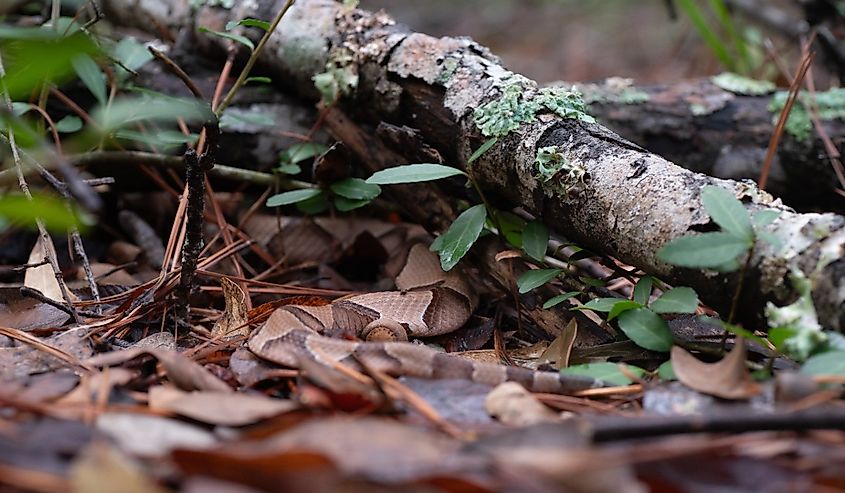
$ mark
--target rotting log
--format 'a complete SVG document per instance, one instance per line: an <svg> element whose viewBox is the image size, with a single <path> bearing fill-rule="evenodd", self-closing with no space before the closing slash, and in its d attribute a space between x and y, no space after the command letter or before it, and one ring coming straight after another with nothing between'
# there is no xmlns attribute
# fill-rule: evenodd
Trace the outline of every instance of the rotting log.
<svg viewBox="0 0 845 493"><path fill-rule="evenodd" d="M576 84L589 106L590 113L606 126L626 138L690 170L728 179L757 179L760 175L768 147L785 93L758 81L748 81L725 73L713 77L661 85L635 86L630 79L611 78L596 84ZM841 188L822 140L811 126L808 115L800 104L793 112L772 164L766 189L790 206L809 209L831 206L841 211L845 201L834 189ZM840 152L845 144L845 121L839 118L845 114L845 100L840 108L830 108L832 115L821 114L820 119L826 133ZM833 93L822 93L815 98L829 98Z"/></svg>
<svg viewBox="0 0 845 493"><path fill-rule="evenodd" d="M779 250L767 244L755 249L740 303L739 320L759 328L767 301L783 306L801 297L794 276L807 277L820 324L829 329L841 329L845 323L845 296L842 251L845 240L845 218L834 214L798 214L749 183L718 179L688 171L622 138L599 124L559 116L547 110L533 113L503 137L468 170L485 192L499 202L522 207L543 219L549 227L588 248L615 257L670 282L695 288L704 301L726 314L739 279L737 274L674 267L657 260L656 251L670 240L699 231L715 229L701 205L700 192L705 185L717 185L732 191L750 211L773 209L781 214L767 229L783 243ZM407 30L383 13L372 14L327 0L299 0L282 22L261 58L264 69L305 99L319 97L312 77L324 73L344 87L340 104L359 127L374 129L380 121L411 127L450 164L465 168L469 155L487 140L475 120L473 110L503 99L503 93L510 90L519 111L539 99L536 84L503 68L488 50L466 38L435 38ZM227 21L250 17L268 20L283 1L243 2L231 12L207 6L192 14L186 1L111 0L103 2L111 21L148 28L165 26L194 28L190 21L220 31ZM539 148L555 146L568 162L570 172L541 177L536 160ZM209 43L222 42L209 36Z"/></svg>

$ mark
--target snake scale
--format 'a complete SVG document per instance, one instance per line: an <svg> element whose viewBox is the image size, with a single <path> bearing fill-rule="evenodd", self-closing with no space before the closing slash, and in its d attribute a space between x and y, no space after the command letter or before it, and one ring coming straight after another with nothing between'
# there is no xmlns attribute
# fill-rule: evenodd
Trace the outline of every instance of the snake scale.
<svg viewBox="0 0 845 493"><path fill-rule="evenodd" d="M375 369L396 376L409 376L425 378L457 378L490 385L514 381L535 392L569 393L598 386L602 383L590 378L475 361L450 355L419 344L407 342L409 337L427 337L451 332L463 326L477 306L478 298L467 281L456 271L442 272L438 258L422 244L415 244L408 249L404 266L396 278L397 291L374 292L346 297L322 306L288 305L277 309L249 338L248 347L257 356L275 363L295 368L311 363L332 367L341 364L360 370ZM364 338L364 342L331 337L343 334Z"/></svg>

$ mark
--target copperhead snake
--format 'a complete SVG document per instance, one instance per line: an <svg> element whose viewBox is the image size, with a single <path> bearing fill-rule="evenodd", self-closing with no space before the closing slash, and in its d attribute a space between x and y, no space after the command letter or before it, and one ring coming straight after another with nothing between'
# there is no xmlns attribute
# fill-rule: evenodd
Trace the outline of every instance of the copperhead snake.
<svg viewBox="0 0 845 493"><path fill-rule="evenodd" d="M255 355L275 363L296 368L307 362L331 367L340 364L360 370L375 369L396 376L409 376L427 378L459 378L490 385L514 381L535 392L568 393L602 385L591 378L474 361L446 354L423 345L407 342L409 337L423 337L443 334L456 330L465 324L477 306L477 296L465 279L455 270L446 273L441 270L438 259L425 245L415 244L408 249L405 265L395 279L398 290L361 294L343 298L323 306L288 305L277 309L249 338L248 347ZM349 333L366 340L360 342L329 337L341 333Z"/></svg>

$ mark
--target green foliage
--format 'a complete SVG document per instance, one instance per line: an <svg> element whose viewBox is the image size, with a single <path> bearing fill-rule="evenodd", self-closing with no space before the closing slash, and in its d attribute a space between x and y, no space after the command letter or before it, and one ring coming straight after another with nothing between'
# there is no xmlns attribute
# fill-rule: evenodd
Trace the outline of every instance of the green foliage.
<svg viewBox="0 0 845 493"><path fill-rule="evenodd" d="M247 47L251 50L255 49L254 43L248 38L242 35L234 34L235 33L216 31L210 30L204 27L198 27L198 31L234 41L235 41Z"/></svg>
<svg viewBox="0 0 845 493"><path fill-rule="evenodd" d="M107 95L106 80L105 76L98 65L89 55L83 53L74 57L71 61L72 66L80 79L95 97L100 105L105 105L107 101Z"/></svg>
<svg viewBox="0 0 845 493"><path fill-rule="evenodd" d="M845 351L830 351L813 356L804 363L801 369L802 374L814 376L821 375L837 375L841 376L845 375Z"/></svg>
<svg viewBox="0 0 845 493"><path fill-rule="evenodd" d="M701 7L700 2L693 0L678 0L677 4L683 10L707 45L720 62L729 70L743 74L749 74L752 69L750 54L745 41L738 33L734 25L729 12L723 0L709 0L710 12L715 19L715 23L708 21L707 14ZM734 47L732 51L721 38L728 38ZM717 32L717 29L723 32Z"/></svg>
<svg viewBox="0 0 845 493"><path fill-rule="evenodd" d="M484 142L478 149L472 153L467 162L468 164L472 163L484 154L498 142L498 138L494 137Z"/></svg>
<svg viewBox="0 0 845 493"><path fill-rule="evenodd" d="M660 260L677 266L696 268L708 268L724 271L734 270L739 267L738 258L749 251L757 240L776 241L774 237L755 231L755 226L759 229L773 221L778 215L778 211L768 210L760 211L751 219L747 210L737 198L729 191L717 186L706 186L702 191L701 196L702 204L715 223L721 227L722 231L682 237L672 240L662 248L657 255Z"/></svg>
<svg viewBox="0 0 845 493"><path fill-rule="evenodd" d="M451 270L468 251L478 238L484 225L487 215L486 208L482 203L469 208L458 216L447 231L441 236L435 250L439 253L441 266L445 272ZM435 243L431 247L435 249Z"/></svg>
<svg viewBox="0 0 845 493"><path fill-rule="evenodd" d="M530 257L535 260L542 262L544 259L550 236L549 231L543 223L535 220L527 224L522 235L522 247L524 252Z"/></svg>
<svg viewBox="0 0 845 493"><path fill-rule="evenodd" d="M410 183L431 181L458 175L467 175L462 171L453 167L437 164L423 163L398 166L378 171L365 181L371 184L384 185Z"/></svg>
<svg viewBox="0 0 845 493"><path fill-rule="evenodd" d="M231 21L227 23L225 27L226 31L230 31L234 29L238 26L252 27L256 27L266 31L271 27L269 22L252 18L247 18L237 21Z"/></svg>
<svg viewBox="0 0 845 493"><path fill-rule="evenodd" d="M699 301L696 293L692 288L686 287L678 287L668 290L651 303L650 307L654 312L659 314L674 313L694 313L698 305Z"/></svg>
<svg viewBox="0 0 845 493"><path fill-rule="evenodd" d="M627 385L634 382L627 375L620 370L620 365L616 363L603 362L594 363L570 366L561 370L561 374L566 375L577 375L590 377L599 380L601 380L610 385ZM637 366L625 365L626 371L631 374L637 377L644 377L645 371Z"/></svg>
<svg viewBox="0 0 845 493"><path fill-rule="evenodd" d="M525 272L517 279L517 285L519 293L522 294L529 292L533 289L543 285L555 278L561 273L561 269L533 269Z"/></svg>
<svg viewBox="0 0 845 493"><path fill-rule="evenodd" d="M155 121L174 122L180 118L187 121L205 121L214 117L208 104L194 99L169 97L164 95L152 94L145 94L137 97L126 97L114 100L110 105L97 107L91 114L92 118L97 124L98 129L107 134L136 122L145 121Z"/></svg>
<svg viewBox="0 0 845 493"><path fill-rule="evenodd" d="M639 346L653 351L666 352L670 350L673 343L672 334L664 320L651 310L644 308L635 308L619 314L619 327L631 340Z"/></svg>
<svg viewBox="0 0 845 493"><path fill-rule="evenodd" d="M811 103L816 107L820 120L831 120L836 119L845 120L845 88L833 88L827 91L815 92L812 100L808 91L801 91L790 113L785 126L785 131L799 141L805 141L810 137L813 126L806 104ZM773 122L776 122L780 113L783 109L788 98L788 91L778 91L772 98L768 110L773 113Z"/></svg>
<svg viewBox="0 0 845 493"><path fill-rule="evenodd" d="M347 178L334 183L330 187L331 191L340 196L348 199L357 200L371 200L377 197L381 193L381 188L377 185L368 183L364 180L357 178Z"/></svg>
<svg viewBox="0 0 845 493"><path fill-rule="evenodd" d="M279 165L276 169L278 172L291 175L300 173L301 169L297 163L317 156L327 151L327 147L321 144L313 142L302 142L294 144L284 151L279 154Z"/></svg>
<svg viewBox="0 0 845 493"><path fill-rule="evenodd" d="M648 303L654 282L654 279L650 276L645 276L638 281L634 288L632 299L643 306Z"/></svg>
<svg viewBox="0 0 845 493"><path fill-rule="evenodd" d="M543 304L543 309L549 309L563 302L580 294L580 291L572 291L552 297Z"/></svg>
<svg viewBox="0 0 845 493"><path fill-rule="evenodd" d="M293 190L271 196L267 199L266 204L269 207L274 207L302 202L315 197L323 193L320 189L314 188L307 189Z"/></svg>
<svg viewBox="0 0 845 493"><path fill-rule="evenodd" d="M22 194L9 194L0 196L0 218L20 226L35 229L37 219L41 219L47 228L56 233L62 233L73 227L83 231L92 222L91 218L75 208L70 208L60 199L46 195L34 194L32 201Z"/></svg>
<svg viewBox="0 0 845 493"><path fill-rule="evenodd" d="M145 46L134 39L130 37L123 37L111 50L111 57L120 63L117 66L117 72L118 78L122 79L126 78L129 74L125 69L136 70L153 59L153 55L147 50Z"/></svg>

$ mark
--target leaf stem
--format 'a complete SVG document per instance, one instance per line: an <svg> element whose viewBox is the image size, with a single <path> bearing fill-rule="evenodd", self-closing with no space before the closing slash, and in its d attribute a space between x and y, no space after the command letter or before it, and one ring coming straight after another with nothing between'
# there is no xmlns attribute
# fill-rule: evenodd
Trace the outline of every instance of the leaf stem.
<svg viewBox="0 0 845 493"><path fill-rule="evenodd" d="M294 3L295 0L287 0L285 4L280 10L252 52L243 69L233 85L227 93L223 100L215 110L215 114L219 117L225 109L232 101L239 90L245 83L250 72L267 42L285 14Z"/></svg>

